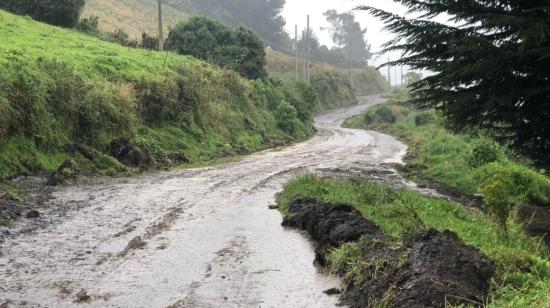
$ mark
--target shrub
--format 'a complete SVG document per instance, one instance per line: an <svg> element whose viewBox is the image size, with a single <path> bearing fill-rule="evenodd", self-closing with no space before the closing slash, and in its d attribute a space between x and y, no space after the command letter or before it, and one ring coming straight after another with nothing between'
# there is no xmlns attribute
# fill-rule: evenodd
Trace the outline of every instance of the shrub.
<svg viewBox="0 0 550 308"><path fill-rule="evenodd" d="M483 194L487 206L492 213L498 218L498 222L505 223L509 215L511 209L515 206L525 203L530 203L543 206L550 204L550 179L538 173L523 166L508 162L492 162L481 167L476 171L474 176L479 185L479 191Z"/></svg>
<svg viewBox="0 0 550 308"><path fill-rule="evenodd" d="M39 1L31 0L2 0L0 3L0 8L20 15L28 15L37 20L59 26L71 28L77 25L81 11L85 4L85 0L43 0Z"/></svg>
<svg viewBox="0 0 550 308"><path fill-rule="evenodd" d="M377 109L375 113L379 117L382 122L387 123L395 123L397 119L395 115L391 109L389 107L385 106L381 106L381 107Z"/></svg>
<svg viewBox="0 0 550 308"><path fill-rule="evenodd" d="M159 44L159 42L158 37L156 37L152 36L145 32L142 32L142 37L141 48L152 50L158 50Z"/></svg>
<svg viewBox="0 0 550 308"><path fill-rule="evenodd" d="M76 26L76 29L81 32L88 33L96 33L100 30L98 30L99 22L99 17L97 16L90 16L92 17L82 19Z"/></svg>
<svg viewBox="0 0 550 308"><path fill-rule="evenodd" d="M276 110L275 115L278 125L282 130L292 134L296 131L298 124L298 115L295 107L283 99L278 105Z"/></svg>
<svg viewBox="0 0 550 308"><path fill-rule="evenodd" d="M432 112L426 111L427 112L422 112L417 114L414 118L415 124L417 126L423 126L429 124L435 123L437 120L437 119L436 115Z"/></svg>
<svg viewBox="0 0 550 308"><path fill-rule="evenodd" d="M485 138L475 140L472 144L472 149L471 153L467 158L467 162L471 167L476 168L489 163L503 161L505 157L505 154L501 146L493 140Z"/></svg>
<svg viewBox="0 0 550 308"><path fill-rule="evenodd" d="M232 69L238 72L244 77L251 79L264 79L267 77L265 53L265 49L262 41L251 31L243 27L239 27L234 31L220 23L204 17L192 17L189 22L176 25L169 33L166 43L166 49L185 55L189 55L218 65L224 68Z"/></svg>

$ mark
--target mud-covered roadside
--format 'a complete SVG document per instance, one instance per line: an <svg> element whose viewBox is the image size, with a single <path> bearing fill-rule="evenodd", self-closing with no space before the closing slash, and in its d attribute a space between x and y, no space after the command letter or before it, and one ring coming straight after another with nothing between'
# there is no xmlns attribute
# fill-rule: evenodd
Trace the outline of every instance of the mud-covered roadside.
<svg viewBox="0 0 550 308"><path fill-rule="evenodd" d="M391 307L446 307L446 305L471 305L481 307L485 303L495 268L493 262L476 248L466 245L453 233L449 231L423 230L397 244L383 233L377 225L363 217L358 211L347 205L327 204L311 199L299 199L291 202L288 207L288 213L283 222L284 226L305 230L317 243L316 258L321 266L328 266L325 260L327 253L343 244L358 241L361 248L361 259L354 277L346 277L347 284L341 297L343 303L352 307L371 307L378 303L384 303Z"/></svg>

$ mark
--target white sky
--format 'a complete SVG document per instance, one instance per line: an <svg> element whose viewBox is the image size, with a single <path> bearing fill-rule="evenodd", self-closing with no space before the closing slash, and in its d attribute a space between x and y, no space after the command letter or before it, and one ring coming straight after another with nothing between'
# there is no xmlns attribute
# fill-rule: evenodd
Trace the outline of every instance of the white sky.
<svg viewBox="0 0 550 308"><path fill-rule="evenodd" d="M332 46L332 41L327 31L321 31L321 27L328 26L323 13L330 9L335 9L339 12L347 12L360 5L366 5L371 6L402 15L406 14L406 9L400 5L390 0L288 0L283 12L283 16L287 22L286 28L293 38L294 34L294 25L298 25L299 30L306 27L306 16L310 14L310 25L318 36L322 44ZM392 38L392 34L383 30L384 25L378 18L374 17L363 11L354 11L357 20L362 26L367 28L367 39L372 47L371 51L377 52L381 49L381 45ZM371 60L371 64L378 65L388 60L388 55L384 55L380 57L375 56ZM393 60L399 56L399 54L389 55Z"/></svg>

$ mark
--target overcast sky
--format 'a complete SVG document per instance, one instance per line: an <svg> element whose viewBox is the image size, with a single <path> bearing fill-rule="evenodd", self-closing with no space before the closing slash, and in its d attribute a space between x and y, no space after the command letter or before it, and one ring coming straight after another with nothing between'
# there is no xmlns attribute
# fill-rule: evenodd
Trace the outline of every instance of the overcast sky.
<svg viewBox="0 0 550 308"><path fill-rule="evenodd" d="M395 13L402 14L406 14L406 9L400 5L390 0L287 0L283 15L287 22L286 28L293 38L294 34L294 26L298 24L299 29L306 27L306 16L310 14L310 24L319 37L321 43L330 46L332 45L332 41L327 31L322 31L320 27L326 27L327 23L322 13L330 9L335 9L339 12L347 12L360 5L367 5L386 10ZM355 10L356 20L360 22L362 26L367 28L367 39L372 46L372 51L376 52L380 50L382 44L389 40L393 36L388 32L383 30L384 26L381 21L365 12ZM370 61L374 64L380 64L387 60L387 54L378 59L374 58ZM393 59L399 55L391 55Z"/></svg>

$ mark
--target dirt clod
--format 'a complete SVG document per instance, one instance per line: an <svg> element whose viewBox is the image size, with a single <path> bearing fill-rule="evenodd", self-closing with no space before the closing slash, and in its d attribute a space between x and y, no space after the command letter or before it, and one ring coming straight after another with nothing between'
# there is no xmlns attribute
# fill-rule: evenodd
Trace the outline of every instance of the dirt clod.
<svg viewBox="0 0 550 308"><path fill-rule="evenodd" d="M364 277L372 277L357 285L352 285L344 296L344 301L353 308L368 307L390 293L392 298L392 307L409 307L413 308L428 307L440 307L466 305L481 307L485 303L491 280L495 270L494 264L476 248L466 245L453 233L449 231L441 232L434 230L430 230L419 233L408 240L400 249L409 253L404 265L398 265L399 254L384 254L388 249L383 246L375 247L366 253L368 262L384 262L387 266L377 275L373 275L370 269L365 269ZM369 257L377 254L381 255L377 260Z"/></svg>
<svg viewBox="0 0 550 308"><path fill-rule="evenodd" d="M143 249L147 247L147 243L139 236L136 236L128 243L126 247L126 248L118 255L123 257L127 255L130 251L134 250Z"/></svg>
<svg viewBox="0 0 550 308"><path fill-rule="evenodd" d="M28 210L30 211L26 212L25 217L29 219L32 219L37 218L41 215L40 214L37 210Z"/></svg>
<svg viewBox="0 0 550 308"><path fill-rule="evenodd" d="M87 293L87 291L83 289L82 289L76 294L76 298L75 302L78 303L88 302L91 298Z"/></svg>
<svg viewBox="0 0 550 308"><path fill-rule="evenodd" d="M285 217L282 224L288 226L308 231L312 238L317 241L323 246L327 245L336 246L341 244L358 240L362 236L368 235L372 237L382 236L382 232L377 225L363 217L360 212L348 205L340 204L334 205L321 203L312 199L301 199L292 202L289 208L289 215Z"/></svg>
<svg viewBox="0 0 550 308"><path fill-rule="evenodd" d="M371 307L384 298L391 297L391 307L444 307L448 305L465 305L482 306L485 301L495 269L494 264L476 248L464 244L455 233L448 231L440 232L435 230L423 231L410 238L397 247L385 236L377 225L363 217L361 213L349 206L327 204L311 199L302 199L291 202L288 215L282 224L305 230L320 244L316 250L316 259L322 266L326 265L324 257L332 248L344 243L358 240L362 249L363 262L358 274L362 279L351 279L345 292L341 297L343 302L353 308Z"/></svg>

